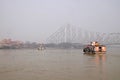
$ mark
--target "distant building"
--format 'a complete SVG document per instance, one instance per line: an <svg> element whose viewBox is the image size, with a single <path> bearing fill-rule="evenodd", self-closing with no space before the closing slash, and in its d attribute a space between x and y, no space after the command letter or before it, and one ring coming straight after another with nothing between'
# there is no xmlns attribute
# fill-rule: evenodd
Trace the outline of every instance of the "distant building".
<svg viewBox="0 0 120 80"><path fill-rule="evenodd" d="M23 42L21 41L14 41L10 39L4 39L0 41L0 47L1 49L8 48L21 48L23 44Z"/></svg>

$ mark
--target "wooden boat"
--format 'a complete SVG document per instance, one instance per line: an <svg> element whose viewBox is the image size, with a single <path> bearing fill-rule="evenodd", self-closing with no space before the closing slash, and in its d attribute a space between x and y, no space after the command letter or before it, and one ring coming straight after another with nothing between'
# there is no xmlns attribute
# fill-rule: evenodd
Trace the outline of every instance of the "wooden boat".
<svg viewBox="0 0 120 80"><path fill-rule="evenodd" d="M104 45L99 44L101 43L95 42L91 42L91 44L87 45L83 48L83 52L86 53L105 53L106 51L106 46Z"/></svg>

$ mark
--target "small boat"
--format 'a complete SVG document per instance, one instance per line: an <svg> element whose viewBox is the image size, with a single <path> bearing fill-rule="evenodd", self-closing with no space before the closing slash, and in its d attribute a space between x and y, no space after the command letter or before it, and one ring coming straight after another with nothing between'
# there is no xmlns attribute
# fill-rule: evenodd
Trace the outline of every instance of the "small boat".
<svg viewBox="0 0 120 80"><path fill-rule="evenodd" d="M39 45L38 50L42 50L46 49L44 44L40 44L40 47Z"/></svg>
<svg viewBox="0 0 120 80"><path fill-rule="evenodd" d="M95 42L91 42L91 44L87 45L83 48L83 52L86 53L93 53L91 54L100 53L105 53L106 51L106 46L104 45L99 44L101 43Z"/></svg>

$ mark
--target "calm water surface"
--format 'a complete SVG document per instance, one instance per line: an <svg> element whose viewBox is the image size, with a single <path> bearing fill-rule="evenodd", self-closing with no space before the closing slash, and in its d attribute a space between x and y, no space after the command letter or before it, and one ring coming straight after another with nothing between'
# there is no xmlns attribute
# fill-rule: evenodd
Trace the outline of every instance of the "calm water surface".
<svg viewBox="0 0 120 80"><path fill-rule="evenodd" d="M120 48L108 48L108 50L106 54L87 55L84 55L82 51L83 50L62 50L58 49L56 50L52 50L48 49L43 51L33 50L35 49L29 50L0 50L0 80L120 80Z"/></svg>

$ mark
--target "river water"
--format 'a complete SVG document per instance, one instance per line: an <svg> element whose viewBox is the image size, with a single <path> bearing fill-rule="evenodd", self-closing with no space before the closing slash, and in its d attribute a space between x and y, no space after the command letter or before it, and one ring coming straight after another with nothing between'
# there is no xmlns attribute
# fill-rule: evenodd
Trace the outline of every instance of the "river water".
<svg viewBox="0 0 120 80"><path fill-rule="evenodd" d="M0 50L0 80L120 80L120 47L118 48L108 48L106 54L102 54L88 55L83 54L82 50L74 49L76 50L70 49L72 50L55 49L57 50L50 49L39 51L34 49L22 50Z"/></svg>

